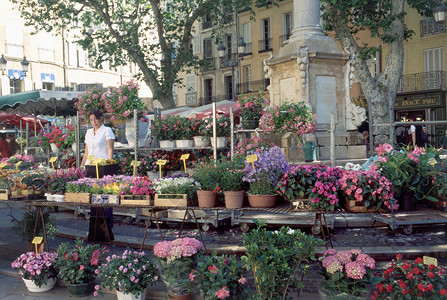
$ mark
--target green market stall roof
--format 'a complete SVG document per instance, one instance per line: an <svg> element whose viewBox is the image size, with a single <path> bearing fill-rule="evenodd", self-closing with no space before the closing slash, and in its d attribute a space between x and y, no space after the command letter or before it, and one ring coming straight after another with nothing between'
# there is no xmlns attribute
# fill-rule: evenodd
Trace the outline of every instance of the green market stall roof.
<svg viewBox="0 0 447 300"><path fill-rule="evenodd" d="M78 98L79 92L57 91L35 90L37 91L22 92L3 96L0 97L0 110L6 112L15 113L20 112L33 115L71 116L76 115L76 110L74 107L74 99Z"/></svg>

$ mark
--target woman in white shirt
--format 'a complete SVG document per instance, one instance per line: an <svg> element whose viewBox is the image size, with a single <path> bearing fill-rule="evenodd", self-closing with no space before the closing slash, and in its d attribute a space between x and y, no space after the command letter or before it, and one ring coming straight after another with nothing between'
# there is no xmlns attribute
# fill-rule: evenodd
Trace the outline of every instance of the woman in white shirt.
<svg viewBox="0 0 447 300"><path fill-rule="evenodd" d="M87 130L85 141L85 152L81 163L81 167L85 165L89 165L91 163L88 159L89 156L93 155L95 159L98 158L113 159L113 155L115 135L113 133L112 129L103 125L103 115L101 111L95 109L90 112L89 117L90 123L93 128Z"/></svg>

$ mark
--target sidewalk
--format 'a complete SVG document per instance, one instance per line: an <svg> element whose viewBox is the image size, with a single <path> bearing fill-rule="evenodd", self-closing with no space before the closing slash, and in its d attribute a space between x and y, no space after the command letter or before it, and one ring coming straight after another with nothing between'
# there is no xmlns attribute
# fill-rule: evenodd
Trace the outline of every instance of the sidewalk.
<svg viewBox="0 0 447 300"><path fill-rule="evenodd" d="M380 261L388 261L398 253L410 258L425 255L436 257L440 260L440 264L447 265L447 247L445 240L444 228L440 226L423 226L415 229L411 235L406 235L400 232L393 233L385 227L379 227L373 228L369 219L360 215L340 216L335 219L335 229L332 235L333 246L338 249L343 248L349 249L358 248ZM15 278L15 273L10 267L10 262L22 253L27 251L28 246L11 228L10 209L16 218L20 216L20 204L10 206L0 203L0 299L68 299L72 298L64 286L57 286L51 291L40 295L28 292L21 279ZM209 251L217 251L221 253L233 253L242 254L244 250L242 242L243 238L239 227L223 226L203 233L206 246ZM86 238L88 227L88 221L80 217L75 217L71 210L61 210L56 214L57 237L49 240L50 250L55 250L60 243L70 241L76 237ZM144 233L145 227L143 221L133 225L124 224L124 218L116 216L113 231L115 238L113 249L114 253L120 253L127 247L139 249ZM306 288L300 296L292 295L294 299L315 300L318 296L315 289L320 280L315 263L304 279ZM156 286L148 289L147 299L167 299L164 285L161 283ZM144 249L150 250L156 242L161 240L156 226L152 225L148 232ZM162 224L162 230L163 236L168 239L176 238L180 224ZM184 234L199 239L198 231L193 223L185 224ZM104 299L116 299L116 294L105 294ZM317 253L321 254L326 248L318 248ZM94 299L93 295L83 299Z"/></svg>

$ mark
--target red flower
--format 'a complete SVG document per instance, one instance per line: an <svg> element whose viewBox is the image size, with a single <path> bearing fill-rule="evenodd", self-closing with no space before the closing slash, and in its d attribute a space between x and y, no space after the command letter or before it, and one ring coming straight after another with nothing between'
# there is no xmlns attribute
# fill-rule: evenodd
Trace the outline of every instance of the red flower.
<svg viewBox="0 0 447 300"><path fill-rule="evenodd" d="M432 272L428 272L427 275L429 278L434 278L435 276L436 275Z"/></svg>
<svg viewBox="0 0 447 300"><path fill-rule="evenodd" d="M447 290L446 289L442 289L439 291L440 295L444 295L443 296L447 294Z"/></svg>
<svg viewBox="0 0 447 300"><path fill-rule="evenodd" d="M402 259L402 255L401 254L397 254L396 258L399 260L400 259Z"/></svg>
<svg viewBox="0 0 447 300"><path fill-rule="evenodd" d="M408 290L407 289L403 289L402 292L402 294L406 295L407 293L408 295Z"/></svg>
<svg viewBox="0 0 447 300"><path fill-rule="evenodd" d="M399 280L399 284L402 289L405 289L407 285L406 284L403 280Z"/></svg>
<svg viewBox="0 0 447 300"><path fill-rule="evenodd" d="M431 264L427 267L431 270L433 270L435 267L435 265Z"/></svg>
<svg viewBox="0 0 447 300"><path fill-rule="evenodd" d="M393 286L391 285L387 285L386 289L389 293L390 292L393 290Z"/></svg>
<svg viewBox="0 0 447 300"><path fill-rule="evenodd" d="M415 263L420 264L423 262L422 258L418 257L415 261Z"/></svg>
<svg viewBox="0 0 447 300"><path fill-rule="evenodd" d="M418 289L422 291L425 291L424 285L421 283L420 282L417 286Z"/></svg>
<svg viewBox="0 0 447 300"><path fill-rule="evenodd" d="M407 276L408 279L414 279L414 277L413 273L408 273Z"/></svg>
<svg viewBox="0 0 447 300"><path fill-rule="evenodd" d="M377 287L380 293L381 292L383 291L383 286L385 286L381 283L380 282L377 286Z"/></svg>
<svg viewBox="0 0 447 300"><path fill-rule="evenodd" d="M420 273L420 270L416 267L413 268L413 273L417 275Z"/></svg>

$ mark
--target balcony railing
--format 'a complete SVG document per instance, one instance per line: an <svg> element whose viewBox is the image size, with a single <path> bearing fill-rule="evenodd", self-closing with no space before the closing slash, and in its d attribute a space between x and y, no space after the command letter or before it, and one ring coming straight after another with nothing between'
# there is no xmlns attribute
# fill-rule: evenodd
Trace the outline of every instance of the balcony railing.
<svg viewBox="0 0 447 300"><path fill-rule="evenodd" d="M214 102L218 102L224 100L225 98L225 96L223 95L217 95L219 96L215 96L203 97L199 98L199 105L203 105L210 104Z"/></svg>
<svg viewBox="0 0 447 300"><path fill-rule="evenodd" d="M428 19L421 20L420 25L421 23L421 36L427 36L445 33L445 21L441 22L436 22L434 18L426 18Z"/></svg>
<svg viewBox="0 0 447 300"><path fill-rule="evenodd" d="M272 49L272 38L267 38L269 39L260 40L259 43L259 52L271 51Z"/></svg>
<svg viewBox="0 0 447 300"><path fill-rule="evenodd" d="M286 40L287 41L290 38L291 34L290 32L289 34L281 35L280 37L279 46L282 46Z"/></svg>
<svg viewBox="0 0 447 300"><path fill-rule="evenodd" d="M261 88L264 90L267 90L267 86L271 83L269 79L264 79L262 80L246 82L245 82L237 84L237 89L236 87L237 94L244 94L256 92Z"/></svg>
<svg viewBox="0 0 447 300"><path fill-rule="evenodd" d="M197 105L197 92L193 91L189 92L186 92L186 105Z"/></svg>
<svg viewBox="0 0 447 300"><path fill-rule="evenodd" d="M205 71L209 71L214 70L216 69L215 62L215 58L206 58L202 60L204 64L204 65L200 67L200 71L204 72Z"/></svg>
<svg viewBox="0 0 447 300"><path fill-rule="evenodd" d="M412 92L417 91L440 90L444 90L446 87L446 71L434 71L432 72L428 72L418 73L403 75L400 81L397 93Z"/></svg>

